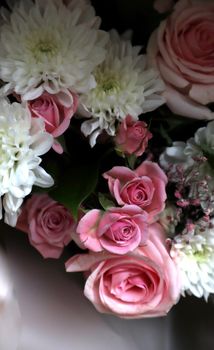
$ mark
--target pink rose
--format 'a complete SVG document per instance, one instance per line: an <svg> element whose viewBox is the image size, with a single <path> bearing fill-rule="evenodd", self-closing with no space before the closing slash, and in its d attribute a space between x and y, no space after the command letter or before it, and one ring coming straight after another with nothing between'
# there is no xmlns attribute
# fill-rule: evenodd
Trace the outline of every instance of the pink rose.
<svg viewBox="0 0 214 350"><path fill-rule="evenodd" d="M156 215L160 213L165 208L166 193L165 189L167 182L167 177L158 165L158 164L149 161L145 161L135 170L133 171L128 168L120 166L114 167L109 171L103 174L104 178L108 180L108 183L110 191L117 201L119 205L129 204L130 205L136 205L145 210L149 215L149 222L154 221Z"/></svg>
<svg viewBox="0 0 214 350"><path fill-rule="evenodd" d="M34 194L30 199L26 201L21 214L18 220L17 228L27 233L31 244L33 246L37 249L44 258L59 258L64 248L71 240L75 224L72 216L68 210L62 205L53 200L46 194Z"/></svg>
<svg viewBox="0 0 214 350"><path fill-rule="evenodd" d="M199 119L214 119L214 113L205 105L214 102L214 57L213 53L214 43L214 5L205 1L197 3L192 0L182 0L177 3L171 16L161 23L158 29L152 35L148 47L148 61L157 67L166 84L165 98L166 98L168 107L175 113L184 116Z"/></svg>
<svg viewBox="0 0 214 350"><path fill-rule="evenodd" d="M68 91L65 91L54 95L44 92L41 96L34 100L28 102L28 106L30 110L32 117L42 118L45 122L45 127L47 132L51 134L55 138L56 138L63 134L70 125L70 120L76 111L78 102L76 95ZM62 153L63 149L56 139L52 148L58 153Z"/></svg>
<svg viewBox="0 0 214 350"><path fill-rule="evenodd" d="M121 208L112 208L108 211L104 213L100 210L95 209L90 211L80 220L76 231L80 236L80 240L84 245L87 248L95 252L99 252L105 250L117 254L125 254L135 249L140 245L144 244L147 238L147 213L138 207L133 205L132 205Z"/></svg>
<svg viewBox="0 0 214 350"><path fill-rule="evenodd" d="M125 256L121 256L105 253L93 253L77 255L71 258L66 264L66 268L67 272L82 271L87 271L89 276L86 282L84 292L85 296L93 303L97 310L103 313L110 313L125 318L132 318L155 317L166 315L169 310L178 300L180 293L180 276L177 267L167 251L165 245L165 238L163 228L158 224L153 224L149 230L149 238L146 245Z"/></svg>
<svg viewBox="0 0 214 350"><path fill-rule="evenodd" d="M148 145L148 141L152 138L152 134L148 131L146 123L142 121L134 121L130 115L126 117L126 118L119 126L115 140L118 149L128 155L134 154L137 156L141 156L144 152Z"/></svg>

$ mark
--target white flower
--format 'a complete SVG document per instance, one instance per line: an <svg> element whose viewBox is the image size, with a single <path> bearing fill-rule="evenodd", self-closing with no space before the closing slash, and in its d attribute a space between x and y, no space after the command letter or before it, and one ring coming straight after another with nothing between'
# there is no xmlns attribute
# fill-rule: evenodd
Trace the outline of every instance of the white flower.
<svg viewBox="0 0 214 350"><path fill-rule="evenodd" d="M166 232L169 237L173 237L175 233L175 229L178 224L180 221L180 213L181 215L180 209L171 204L167 204L163 212L159 215L159 219L158 219L160 223L163 227L165 232Z"/></svg>
<svg viewBox="0 0 214 350"><path fill-rule="evenodd" d="M214 121L208 123L206 127L199 128L196 132L194 136L194 138L190 138L187 142L187 144L184 151L187 156L195 157L199 157L204 156L209 158L210 156L214 156Z"/></svg>
<svg viewBox="0 0 214 350"><path fill-rule="evenodd" d="M44 91L55 94L66 89L70 89L74 92L79 93L85 92L96 86L92 70L105 59L105 47L108 37L106 33L98 30L99 20L95 15L92 6L86 2L88 1L78 0L67 1L67 6L60 0L21 0L15 3L11 13L7 13L3 12L4 21L0 28L1 33L0 42L0 77L6 84L3 88L2 92L7 94L13 91L21 95L24 100L31 100L36 98L41 95Z"/></svg>
<svg viewBox="0 0 214 350"><path fill-rule="evenodd" d="M173 142L173 145L171 147L167 147L160 157L160 162L162 167L167 171L174 167L178 165L182 165L185 171L186 170L193 166L196 160L204 157L211 158L211 161L214 160L214 121L208 123L206 127L200 128L196 131L195 135L186 142Z"/></svg>
<svg viewBox="0 0 214 350"><path fill-rule="evenodd" d="M199 202L204 212L209 214L214 212L214 184L213 180L214 174L214 121L208 123L206 127L200 128L196 131L194 137L189 139L187 143L181 142L174 142L172 146L167 148L160 157L160 163L166 172L170 181L176 183L180 183L179 187L185 189L184 187L189 188L188 197L189 200L195 200Z"/></svg>
<svg viewBox="0 0 214 350"><path fill-rule="evenodd" d="M116 31L111 31L109 44L107 50L107 54L104 62L95 69L94 73L97 84L95 88L89 91L88 93L81 96L82 105L86 112L86 116L93 118L83 123L82 128L82 132L87 136L91 135L90 144L94 146L97 136L104 130L111 136L115 135L115 124L116 120L120 121L124 120L127 115L131 115L136 121L139 115L153 110L157 108L166 101L162 98L160 94L164 89L164 85L157 72L152 69L146 69L146 56L139 54L141 47L133 47L130 40L124 38L120 38Z"/></svg>
<svg viewBox="0 0 214 350"><path fill-rule="evenodd" d="M24 197L30 193L33 185L44 187L49 187L53 185L53 179L46 173L44 169L39 166L41 159L39 156L45 154L51 147L53 143L53 137L44 131L44 122L38 118L31 118L30 112L20 104L16 103L10 104L4 100L0 100L0 197L3 197L3 204L5 212L5 221L14 227L16 224L17 216ZM0 215L2 218L1 210Z"/></svg>
<svg viewBox="0 0 214 350"><path fill-rule="evenodd" d="M182 166L185 170L189 169L194 163L193 159L192 159L191 155L187 155L185 152L186 147L186 143L177 141L175 143L174 141L172 147L167 147L160 157L160 163L164 170L176 173L177 169L178 166Z"/></svg>
<svg viewBox="0 0 214 350"><path fill-rule="evenodd" d="M195 135L186 142L174 142L171 147L167 147L160 157L160 163L163 168L171 173L176 173L177 166L181 166L185 172L193 167L198 168L199 176L202 180L207 174L213 176L214 160L214 121L208 123L206 127L199 128L196 132Z"/></svg>
<svg viewBox="0 0 214 350"><path fill-rule="evenodd" d="M214 221L210 222L210 227L204 228L201 223L196 224L195 228L188 232L186 232L182 235L176 236L172 246L171 255L176 262L181 272L182 292L192 294L198 298L203 297L207 300L210 293L214 293Z"/></svg>

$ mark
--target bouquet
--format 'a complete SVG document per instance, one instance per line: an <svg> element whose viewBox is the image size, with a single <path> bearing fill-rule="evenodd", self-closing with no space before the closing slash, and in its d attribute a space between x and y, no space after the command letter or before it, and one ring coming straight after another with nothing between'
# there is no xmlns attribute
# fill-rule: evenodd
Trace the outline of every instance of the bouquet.
<svg viewBox="0 0 214 350"><path fill-rule="evenodd" d="M144 19L136 32L134 22L117 26L117 15L123 10L124 19L129 17L131 3L117 1L115 7L115 21L104 15L109 3L102 9L99 1L75 0L8 0L1 8L0 49L0 179L1 217L8 224L26 233L32 246L45 258L59 259L65 249L71 256L65 263L66 272L84 272L85 283L84 294L94 305L98 311L126 318L137 318L163 316L187 293L206 300L214 291L214 120L214 6L212 2L191 0L135 2L135 15L142 14ZM95 11L103 17L103 23ZM132 23L134 31L129 29Z"/></svg>

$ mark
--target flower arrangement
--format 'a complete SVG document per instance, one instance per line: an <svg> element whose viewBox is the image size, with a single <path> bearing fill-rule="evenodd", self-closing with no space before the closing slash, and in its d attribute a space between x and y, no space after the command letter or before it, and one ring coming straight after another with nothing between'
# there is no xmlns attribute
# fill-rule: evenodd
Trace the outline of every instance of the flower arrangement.
<svg viewBox="0 0 214 350"><path fill-rule="evenodd" d="M146 40L137 45L129 30L121 34L115 29L103 30L100 17L96 16L92 0L26 0L9 1L1 8L0 33L0 150L0 185L1 217L8 224L26 233L32 246L45 258L59 259L65 249L72 257L64 264L67 272L83 272L86 279L84 293L98 311L126 318L156 317L165 315L186 293L207 300L214 291L214 181L214 64L214 6L210 1L179 0L174 5L172 1L156 1L150 10L156 21Z"/></svg>

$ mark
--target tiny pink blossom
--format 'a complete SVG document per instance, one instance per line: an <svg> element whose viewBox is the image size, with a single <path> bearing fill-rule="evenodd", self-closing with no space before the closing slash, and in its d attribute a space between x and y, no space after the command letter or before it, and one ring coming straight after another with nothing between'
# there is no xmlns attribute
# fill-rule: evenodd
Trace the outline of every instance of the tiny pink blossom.
<svg viewBox="0 0 214 350"><path fill-rule="evenodd" d="M148 131L146 123L142 121L134 121L130 115L128 115L124 121L119 125L115 139L115 142L118 149L122 152L128 155L134 154L137 156L141 156L144 152L148 145L148 141L152 138L152 134Z"/></svg>
<svg viewBox="0 0 214 350"><path fill-rule="evenodd" d="M31 244L33 246L37 249L44 258L59 258L62 253L64 248L72 239L72 235L74 230L75 224L74 220L70 212L62 205L52 199L46 194L34 194L31 198L26 201L22 209L22 212L18 220L17 228L27 233Z"/></svg>
<svg viewBox="0 0 214 350"><path fill-rule="evenodd" d="M105 250L117 254L125 254L135 249L140 245L144 244L148 235L147 219L149 215L140 208L133 205L127 205L122 208L112 208L103 213L101 210L91 210L86 214L83 217L80 221L77 227L77 233L80 237L80 241L84 244L85 247L95 252L99 252Z"/></svg>
<svg viewBox="0 0 214 350"><path fill-rule="evenodd" d="M84 292L86 297L93 303L97 310L103 313L109 313L124 318L134 318L155 317L164 316L178 300L180 295L180 275L177 266L170 256L166 248L165 239L165 234L162 227L158 224L152 224L149 229L149 237L145 245L124 256L116 255L105 252L99 253L90 252L89 254L83 254L72 257L66 264L66 268L67 272L86 271L88 276L85 286Z"/></svg>
<svg viewBox="0 0 214 350"><path fill-rule="evenodd" d="M125 204L138 206L144 210L149 214L149 221L151 222L155 221L156 217L165 207L166 193L165 189L167 182L167 178L161 168L155 162L145 161L134 171L126 167L120 166L113 167L112 169L103 174L104 178L108 180L109 189L119 205L125 205Z"/></svg>
<svg viewBox="0 0 214 350"><path fill-rule="evenodd" d="M28 102L28 107L31 113L32 117L37 118L41 118L45 121L45 125L46 131L56 138L63 134L67 129L69 127L71 118L77 110L78 100L76 95L66 90L66 91L54 95L44 92L41 96L34 100ZM62 147L56 139L52 148L58 153L62 153L63 151Z"/></svg>

